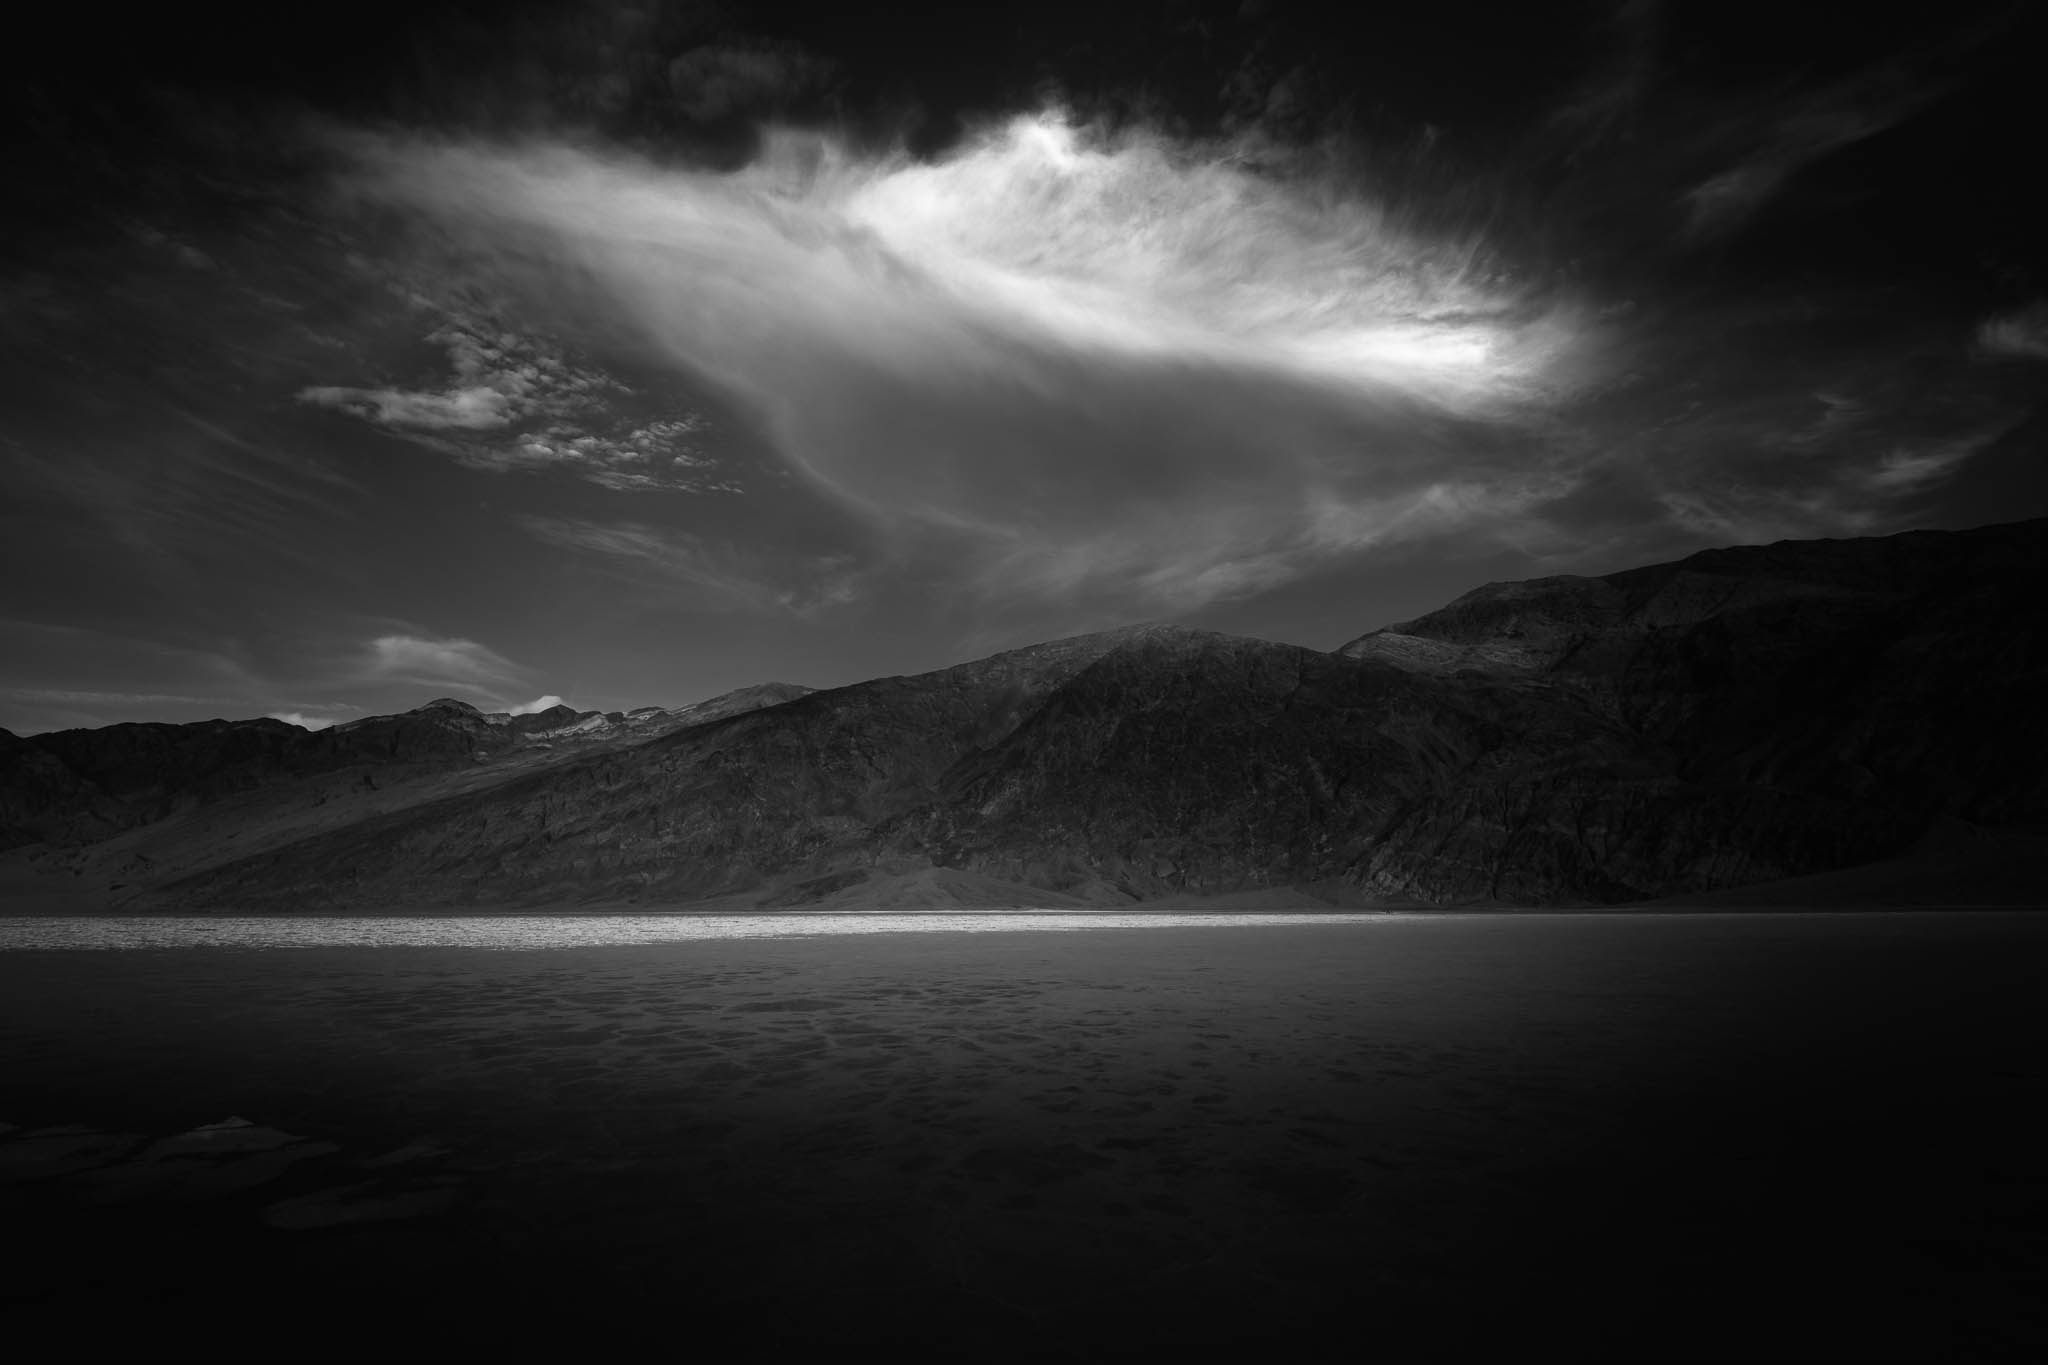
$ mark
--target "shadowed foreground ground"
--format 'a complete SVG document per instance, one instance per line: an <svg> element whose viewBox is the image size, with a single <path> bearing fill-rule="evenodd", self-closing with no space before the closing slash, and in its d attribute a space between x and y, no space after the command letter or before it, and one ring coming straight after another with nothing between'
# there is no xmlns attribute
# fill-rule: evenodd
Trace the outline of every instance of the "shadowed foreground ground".
<svg viewBox="0 0 2048 1365"><path fill-rule="evenodd" d="M2048 1341L2048 1125L2033 1112L2048 1073L2039 990L2048 916L1475 916L1350 925L955 935L931 933L522 952L416 949L0 953L0 1148L9 1324L61 1323L70 1342L232 1347L252 1321L290 1320L296 1356L341 1347L657 1344L767 1360L880 1344L911 1357L1020 1360L1233 1357L1326 1346L1397 1361L1565 1351L1581 1359L1783 1358L1794 1353L1926 1361L2036 1358ZM70 1123L151 1140L233 1116L323 1143L263 1167L94 1156L96 1138L22 1131ZM178 1199L176 1170L212 1171ZM408 1216L348 1223L349 1206Z"/></svg>

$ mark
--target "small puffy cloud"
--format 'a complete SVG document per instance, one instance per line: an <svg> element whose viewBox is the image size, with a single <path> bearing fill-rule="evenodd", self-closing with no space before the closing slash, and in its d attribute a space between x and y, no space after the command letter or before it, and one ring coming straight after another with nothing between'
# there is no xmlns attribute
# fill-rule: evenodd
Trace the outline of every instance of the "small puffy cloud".
<svg viewBox="0 0 2048 1365"><path fill-rule="evenodd" d="M323 730L337 724L337 718L329 717L310 716L298 711L275 711L268 713L268 718L279 720L310 731Z"/></svg>
<svg viewBox="0 0 2048 1365"><path fill-rule="evenodd" d="M564 699L559 695L547 694L523 704L506 708L506 714L517 716L540 713L557 706L565 705Z"/></svg>

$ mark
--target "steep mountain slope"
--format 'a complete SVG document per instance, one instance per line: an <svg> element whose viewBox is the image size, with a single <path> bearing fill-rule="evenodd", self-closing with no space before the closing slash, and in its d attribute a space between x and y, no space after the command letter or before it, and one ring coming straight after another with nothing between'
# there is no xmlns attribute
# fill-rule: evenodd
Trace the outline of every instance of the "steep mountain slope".
<svg viewBox="0 0 2048 1365"><path fill-rule="evenodd" d="M1860 803L1921 825L1943 814L1983 823L2048 822L2048 709L2048 629L2039 606L2040 585L2048 582L2048 523L2035 521L1959 533L1915 532L1886 538L1800 542L1710 551L1679 561L1596 578L1563 577L1483 587L1431 615L1361 637L1338 652L1440 677L1465 672L1545 682L1569 689L1626 727L1657 760L1694 783L1760 787Z"/></svg>
<svg viewBox="0 0 2048 1365"><path fill-rule="evenodd" d="M1173 627L1139 627L1037 646L916 677L888 678L761 706L757 697L649 717L476 717L445 703L409 714L393 755L464 751L377 804L363 794L385 726L342 733L353 766L267 780L73 851L122 877L117 898L132 909L291 911L594 905L764 907L1000 904L1124 904L1216 896L1322 904L1605 904L1694 895L1867 864L1911 849L1932 825L2048 827L2048 732L2035 699L2048 693L2048 658L2033 587L2048 578L2048 522L1973 531L1723 550L1621 574L1494 586L1330 653ZM89 766L93 789L71 792L41 758L8 750L22 790L88 833L105 804L164 800L145 762Z"/></svg>
<svg viewBox="0 0 2048 1365"><path fill-rule="evenodd" d="M644 708L628 713L578 712L564 706L522 716L482 712L468 703L443 698L399 715L366 718L314 733L272 719L106 727L0 739L0 847L21 850L8 862L16 885L54 878L65 893L118 894L375 815L391 813L458 792L474 792L579 755L639 743L680 729L802 696L809 688L764 683L681 708Z"/></svg>
<svg viewBox="0 0 2048 1365"><path fill-rule="evenodd" d="M289 903L310 906L584 902L647 896L684 900L820 878L836 891L852 883L833 874L881 867L905 852L881 827L934 801L946 771L963 755L999 741L1093 660L1144 632L1144 628L1039 645L914 678L885 678L684 730L627 750L594 755L512 781L480 797L449 797L168 887L164 902L184 905Z"/></svg>
<svg viewBox="0 0 2048 1365"><path fill-rule="evenodd" d="M1487 678L1420 678L1397 669L1251 641L1189 636L1146 640L1115 652L1063 690L1026 731L956 769L950 802L927 818L921 841L945 859L1054 886L1086 867L1140 896L1295 884L1341 900L1532 903L1623 900L1685 887L1774 877L1818 857L1828 864L1868 856L1896 831L1842 805L1763 790L1713 788L1685 782L1633 742L1626 730L1558 691Z"/></svg>

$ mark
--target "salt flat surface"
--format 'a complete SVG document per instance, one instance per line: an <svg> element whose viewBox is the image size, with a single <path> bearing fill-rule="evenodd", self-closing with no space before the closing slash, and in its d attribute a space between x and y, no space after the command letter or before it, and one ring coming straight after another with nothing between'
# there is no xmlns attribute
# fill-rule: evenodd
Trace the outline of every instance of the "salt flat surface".
<svg viewBox="0 0 2048 1365"><path fill-rule="evenodd" d="M1383 913L1100 913L1049 911L1028 912L733 915L536 915L348 918L328 917L28 917L0 920L0 951L157 948L452 947L529 950L712 940L936 932L989 933L993 932L1213 928L1380 922L1393 917Z"/></svg>
<svg viewBox="0 0 2048 1365"><path fill-rule="evenodd" d="M846 1357L999 1363L1292 1360L1351 1339L1393 1362L1510 1359L1553 1344L1581 1365L1713 1365L1753 1357L1890 1361L2048 1359L2039 1229L2048 1225L2048 1014L2039 989L2048 917L2015 913L1415 914L995 914L9 922L5 933L302 944L291 951L0 952L0 1224L28 1264L0 1279L0 1315L16 1333L119 1329L158 1354L166 1340L208 1349L256 1304L368 1359L401 1340L470 1355L560 1346L565 1357L684 1339L734 1362ZM234 1118L281 1146L230 1160L143 1161L101 1149L169 1141Z"/></svg>

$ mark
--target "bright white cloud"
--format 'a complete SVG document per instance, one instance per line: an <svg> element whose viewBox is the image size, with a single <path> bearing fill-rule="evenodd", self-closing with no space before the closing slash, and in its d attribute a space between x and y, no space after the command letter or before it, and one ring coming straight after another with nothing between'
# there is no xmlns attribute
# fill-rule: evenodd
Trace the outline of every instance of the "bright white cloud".
<svg viewBox="0 0 2048 1365"><path fill-rule="evenodd" d="M968 306L991 309L1078 347L1149 357L1222 361L1372 386L1392 385L1463 403L1513 393L1533 378L1542 358L1514 345L1530 322L1521 293L1492 272L1474 240L1430 240L1402 229L1375 203L1278 182L1226 157L1200 156L1153 137L1098 147L1056 117L1016 119L962 153L932 165L900 164L842 176L835 205L845 220ZM785 160L811 150L793 142L778 150Z"/></svg>
<svg viewBox="0 0 2048 1365"><path fill-rule="evenodd" d="M724 372L747 358L748 342L770 332L798 345L829 339L873 356L923 359L988 329L1105 353L1247 365L1378 390L1388 385L1466 404L1529 391L1571 340L1557 313L1540 310L1472 238L1432 237L1404 228L1374 202L1257 171L1224 149L1184 147L1140 135L1104 145L1051 114L1014 120L939 162L859 158L826 137L773 132L759 161L734 174L663 170L556 146L516 152L449 145L362 144L380 191L457 219L544 228L580 248L685 357Z"/></svg>
<svg viewBox="0 0 2048 1365"><path fill-rule="evenodd" d="M337 718L312 716L298 711L274 711L267 714L269 718L281 721L312 731L319 731L337 724Z"/></svg>
<svg viewBox="0 0 2048 1365"><path fill-rule="evenodd" d="M1334 507L1355 523L1449 477L1490 478L1489 455L1463 471L1471 426L1519 423L1583 379L1591 327L1577 311L1512 278L1474 237L1420 231L1360 194L1254 165L1232 150L1137 136L1107 142L1049 115L1015 120L935 162L858 155L828 137L771 132L757 161L731 174L664 168L576 149L355 141L364 191L429 215L480 260L518 278L552 250L563 279L597 289L594 314L622 322L687 374L716 383L749 408L788 465L902 545L942 543L969 560L962 578L989 595L1111 593L1142 607L1191 604L1281 581L1338 546L1313 528ZM608 457L600 482L631 489L658 472ZM732 601L746 596L717 565L696 576ZM546 433L528 443L536 461L576 444ZM491 459L523 458L500 440Z"/></svg>
<svg viewBox="0 0 2048 1365"><path fill-rule="evenodd" d="M515 716L534 714L565 704L564 700L560 695L546 694L525 704L508 707L505 713Z"/></svg>

